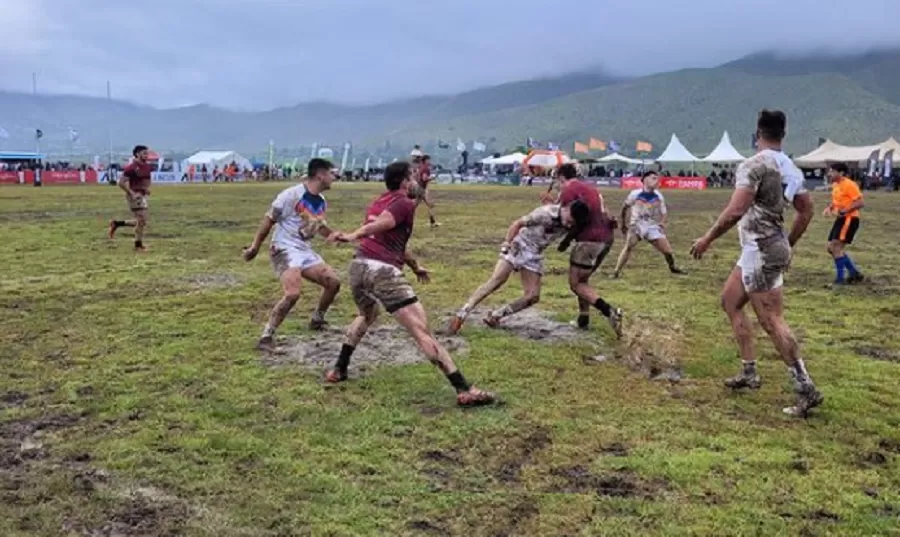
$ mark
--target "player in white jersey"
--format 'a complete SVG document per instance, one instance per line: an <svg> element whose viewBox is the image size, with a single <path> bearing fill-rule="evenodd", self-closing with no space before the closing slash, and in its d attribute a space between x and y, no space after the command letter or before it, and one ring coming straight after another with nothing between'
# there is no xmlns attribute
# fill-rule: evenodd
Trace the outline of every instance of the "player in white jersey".
<svg viewBox="0 0 900 537"><path fill-rule="evenodd" d="M622 223L629 222L622 226L622 231L626 238L626 242L618 258L613 277L618 278L629 258L632 251L641 240L649 242L663 255L672 274L685 274L682 270L676 267L672 248L665 233L667 210L666 204L662 193L658 191L659 177L657 173L653 171L644 172L642 179L643 187L632 191L624 202L621 214Z"/></svg>
<svg viewBox="0 0 900 537"><path fill-rule="evenodd" d="M743 309L748 302L752 305L760 324L770 337L792 376L797 397L797 405L783 409L786 413L805 417L809 410L821 404L825 400L812 381L800 356L798 342L783 317L783 276L791 261L792 249L805 231L813 215L813 200L804 187L803 175L780 149L786 130L786 118L783 112L764 110L759 113L757 128L760 151L740 165L736 173L735 192L714 226L692 246L692 255L698 260L716 239L738 223L742 254L723 289L722 304L731 322L743 364L741 373L725 382L730 389L758 389L762 382L757 372L752 326ZM798 211L789 235L784 234L784 211L789 203Z"/></svg>
<svg viewBox="0 0 900 537"><path fill-rule="evenodd" d="M489 280L479 287L451 320L448 332L455 334L459 332L470 312L481 302L504 285L513 272L519 272L524 294L515 301L489 313L484 319L485 324L493 328L497 327L502 319L534 305L539 301L543 268L543 252L553 242L568 233L566 241L570 242L577 232L587 225L591 214L588 207L583 201L576 201L565 208L557 204L545 205L517 220L509 227L506 237L500 248L500 257Z"/></svg>
<svg viewBox="0 0 900 537"><path fill-rule="evenodd" d="M321 330L327 325L324 316L340 289L340 281L333 269L313 250L309 243L316 234L331 240L336 239L326 221L326 202L321 193L329 189L335 177L332 162L314 157L308 164L307 176L303 183L286 189L277 196L262 221L250 246L244 250L243 257L247 262L254 259L273 227L275 231L271 240L270 255L274 270L282 284L283 296L273 309L257 345L259 350L272 351L275 347L274 335L276 330L299 299L302 281L306 279L322 287L323 291L310 323L310 329Z"/></svg>

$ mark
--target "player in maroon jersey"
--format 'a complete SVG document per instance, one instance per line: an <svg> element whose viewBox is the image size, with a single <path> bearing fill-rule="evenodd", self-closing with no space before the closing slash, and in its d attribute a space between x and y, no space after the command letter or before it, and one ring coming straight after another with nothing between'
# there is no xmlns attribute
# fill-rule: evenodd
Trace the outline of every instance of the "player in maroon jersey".
<svg viewBox="0 0 900 537"><path fill-rule="evenodd" d="M109 221L108 234L109 238L113 239L118 228L123 227L135 227L135 238L134 247L136 251L141 252L147 250L143 244L143 237L148 219L148 205L147 198L150 194L152 166L148 161L148 147L144 145L136 145L133 150L133 160L124 169L122 178L117 184L125 193L129 208L134 218L130 220L113 220Z"/></svg>
<svg viewBox="0 0 900 537"><path fill-rule="evenodd" d="M349 269L349 277L353 297L359 312L349 328L334 368L326 374L325 382L336 383L346 380L348 367L353 351L377 318L379 304L405 328L431 362L440 369L457 392L457 401L459 406L479 406L493 403L496 396L471 386L457 368L447 350L435 339L428 326L426 313L415 292L404 276L401 268L408 265L421 283L429 283L429 274L408 251L407 244L412 233L415 213L414 184L410 164L406 162L394 162L386 168L384 178L387 191L371 203L367 210L364 225L352 233L338 234L338 241L360 241Z"/></svg>
<svg viewBox="0 0 900 537"><path fill-rule="evenodd" d="M417 208L422 202L427 206L428 210L430 224L432 228L439 227L440 223L436 221L434 214L434 209L435 205L431 197L428 187L431 180L431 175L430 156L426 154L421 157L417 162L418 166L413 168L413 177L416 183L415 202Z"/></svg>

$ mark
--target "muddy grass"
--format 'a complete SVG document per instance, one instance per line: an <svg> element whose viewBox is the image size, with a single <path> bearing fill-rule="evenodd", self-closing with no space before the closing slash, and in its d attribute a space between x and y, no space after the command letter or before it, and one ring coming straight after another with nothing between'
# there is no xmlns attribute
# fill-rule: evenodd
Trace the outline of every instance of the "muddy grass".
<svg viewBox="0 0 900 537"><path fill-rule="evenodd" d="M538 309L530 308L502 320L496 332L503 333L529 341L537 341L549 343L588 341L592 340L598 343L595 333L581 330L574 326L553 320L550 313ZM482 321L490 310L478 308L472 311L461 334L476 328L489 329ZM442 333L455 312L450 312L442 320Z"/></svg>
<svg viewBox="0 0 900 537"><path fill-rule="evenodd" d="M666 489L666 484L662 482L651 482L643 479L634 473L626 470L601 475L597 475L589 471L585 466L577 465L576 466L556 468L550 472L557 480L557 484L550 488L552 492L573 493L593 493L603 497L635 498L652 499Z"/></svg>
<svg viewBox="0 0 900 537"><path fill-rule="evenodd" d="M184 281L193 287L200 289L209 289L233 287L242 283L242 279L236 275L221 273L209 273L205 274L196 274L185 277Z"/></svg>
<svg viewBox="0 0 900 537"><path fill-rule="evenodd" d="M859 346L854 349L857 354L864 357L879 361L885 361L889 362L900 363L900 352L881 347L871 346Z"/></svg>
<svg viewBox="0 0 900 537"><path fill-rule="evenodd" d="M621 357L633 369L641 372L652 380L664 380L678 383L683 377L681 360L684 350L684 344L681 327L673 322L640 315L625 318L623 341L625 349Z"/></svg>
<svg viewBox="0 0 900 537"><path fill-rule="evenodd" d="M365 374L375 367L395 365L407 365L428 361L416 344L399 325L389 322L389 324L380 324L370 329L353 354L350 369L351 376ZM272 366L298 365L320 370L332 366L339 354L344 338L344 330L330 327L324 331L310 336L279 338L276 352L266 354L261 358L264 364ZM468 343L460 337L437 335L438 341L456 358L468 352Z"/></svg>

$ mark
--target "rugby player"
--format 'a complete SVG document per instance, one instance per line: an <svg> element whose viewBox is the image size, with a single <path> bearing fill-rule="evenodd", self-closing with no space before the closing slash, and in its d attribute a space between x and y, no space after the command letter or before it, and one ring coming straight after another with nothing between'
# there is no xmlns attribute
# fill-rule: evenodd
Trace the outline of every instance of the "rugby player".
<svg viewBox="0 0 900 537"><path fill-rule="evenodd" d="M758 118L757 131L759 152L739 166L735 176L735 192L715 224L704 236L694 242L691 252L694 258L700 259L714 241L738 223L742 255L725 284L722 294L722 305L731 322L742 362L742 372L724 382L731 389L758 389L762 382L757 370L752 327L743 307L750 302L760 323L771 339L786 365L792 377L797 398L796 405L784 409L785 413L805 417L810 409L822 404L824 399L813 382L800 355L798 342L783 317L783 274L789 267L793 248L805 231L813 215L813 199L804 187L803 175L781 149L786 130L786 117L782 111L761 110ZM789 203L798 212L788 236L784 232L784 211Z"/></svg>
<svg viewBox="0 0 900 537"><path fill-rule="evenodd" d="M416 209L423 202L427 205L430 225L433 228L441 226L436 220L434 214L434 203L428 190L428 187L431 180L430 156L426 154L415 160L417 165L412 171L416 186L416 194L415 201Z"/></svg>
<svg viewBox="0 0 900 537"><path fill-rule="evenodd" d="M672 248L667 239L665 232L667 213L667 209L664 197L658 189L659 179L657 172L649 171L644 173L642 179L643 187L632 191L625 200L621 212L622 232L626 239L626 243L621 251L614 271L613 278L619 278L622 270L627 262L632 251L641 240L649 242L664 256L670 272L674 274L685 274L682 270L676 267ZM624 222L631 222L625 226ZM628 214L630 210L630 220Z"/></svg>
<svg viewBox="0 0 900 537"><path fill-rule="evenodd" d="M565 208L557 204L541 206L522 218L516 220L509 228L500 249L500 257L490 278L474 292L450 322L449 331L453 335L459 332L469 314L479 303L502 287L513 272L518 272L522 281L523 296L497 310L489 312L483 322L495 329L503 318L514 314L538 303L540 298L541 280L543 273L543 251L554 241L571 229L578 231L586 225L590 216L588 206L583 202L577 200Z"/></svg>
<svg viewBox="0 0 900 537"><path fill-rule="evenodd" d="M326 221L327 202L321 194L330 188L335 178L333 164L325 159L315 158L308 162L307 176L302 183L285 189L277 196L262 220L250 246L243 251L243 258L248 262L254 259L273 227L275 231L272 237L269 254L276 275L280 280L284 294L273 309L257 345L257 349L271 352L275 347L274 335L277 329L299 299L303 279L323 287L317 308L313 313L309 325L311 330L320 330L326 327L325 315L340 289L340 281L333 269L311 247L309 243L316 234L331 240L336 240Z"/></svg>
<svg viewBox="0 0 900 537"><path fill-rule="evenodd" d="M572 164L564 164L559 169L558 175L560 186L559 205L566 207L578 199L588 206L590 217L588 223L575 237L576 243L570 255L569 282L570 288L578 299L579 311L577 326L582 329L587 329L590 321L590 306L595 307L607 319L618 337L622 336L624 310L614 307L606 302L589 283L589 279L597 270L608 253L613 243L616 224L605 212L602 198L597 190L578 180L576 167Z"/></svg>
<svg viewBox="0 0 900 537"><path fill-rule="evenodd" d="M496 396L470 385L456 366L448 352L434 337L428 327L426 313L415 292L403 275L402 268L408 265L421 283L428 283L430 279L428 270L420 265L406 248L413 231L416 204L413 200L415 183L409 162L391 163L385 170L384 179L387 191L369 205L363 225L351 234L338 234L338 241L360 241L348 271L353 298L358 308L358 315L350 326L334 367L326 373L325 382L338 383L347 380L350 359L356 347L377 318L380 304L411 335L427 358L441 370L457 393L457 403L461 406L477 406L493 403Z"/></svg>
<svg viewBox="0 0 900 537"><path fill-rule="evenodd" d="M122 178L118 181L118 185L125 193L128 205L133 217L131 220L110 220L108 227L108 237L114 240L116 231L121 227L134 227L134 249L138 252L145 252L146 248L143 243L143 238L148 220L148 203L147 198L150 194L150 189L152 178L152 166L148 161L148 147L144 145L136 145L133 149L133 160L124 168Z"/></svg>
<svg viewBox="0 0 900 537"><path fill-rule="evenodd" d="M845 251L847 245L852 244L860 223L860 211L864 206L863 195L855 182L848 177L848 167L842 163L834 163L829 166L827 176L832 185L832 203L828 205L824 211L823 216L837 216L829 234L827 250L833 258L836 271L835 285L852 284L862 282L864 278ZM850 274L845 280L845 272Z"/></svg>

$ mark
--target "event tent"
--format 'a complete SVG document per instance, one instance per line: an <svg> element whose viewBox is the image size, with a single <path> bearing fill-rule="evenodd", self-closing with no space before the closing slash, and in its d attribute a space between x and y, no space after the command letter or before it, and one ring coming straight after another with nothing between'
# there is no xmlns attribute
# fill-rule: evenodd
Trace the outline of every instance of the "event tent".
<svg viewBox="0 0 900 537"><path fill-rule="evenodd" d="M900 167L900 159L896 158L900 155L900 143L892 137L882 143L868 146L847 146L835 143L828 139L820 146L811 152L793 160L799 167L814 168L826 167L830 162L840 162L864 165L873 151L879 150L879 159L883 159L887 151L894 150L895 158L893 167Z"/></svg>
<svg viewBox="0 0 900 537"><path fill-rule="evenodd" d="M526 159L526 155L520 152L516 152L499 157L489 157L480 161L484 165L498 166L501 165L511 165L520 164Z"/></svg>
<svg viewBox="0 0 900 537"><path fill-rule="evenodd" d="M729 135L727 131L725 131L719 143L711 153L701 160L705 162L722 163L740 162L747 159L737 151L731 143Z"/></svg>
<svg viewBox="0 0 900 537"><path fill-rule="evenodd" d="M626 164L637 165L652 163L653 159L643 159L645 160L631 158L616 152L598 159L593 162L600 163L621 162Z"/></svg>
<svg viewBox="0 0 900 537"><path fill-rule="evenodd" d="M654 160L659 162L684 163L692 163L698 161L697 157L690 153L680 141L676 135L673 133L668 145L661 155Z"/></svg>
<svg viewBox="0 0 900 537"><path fill-rule="evenodd" d="M239 169L252 169L252 164L248 159L233 151L201 151L184 160L182 168L185 169L192 164L196 167L205 165L209 168L217 167L221 168L235 162Z"/></svg>

